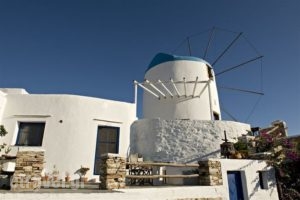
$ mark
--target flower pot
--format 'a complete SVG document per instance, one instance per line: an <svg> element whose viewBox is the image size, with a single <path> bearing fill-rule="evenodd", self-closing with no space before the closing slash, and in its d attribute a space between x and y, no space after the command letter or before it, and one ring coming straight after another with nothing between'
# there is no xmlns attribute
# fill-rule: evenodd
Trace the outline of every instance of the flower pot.
<svg viewBox="0 0 300 200"><path fill-rule="evenodd" d="M53 181L58 181L58 176L53 176Z"/></svg>
<svg viewBox="0 0 300 200"><path fill-rule="evenodd" d="M44 178L44 181L48 181L49 180L49 176L47 175L46 175L42 178Z"/></svg>
<svg viewBox="0 0 300 200"><path fill-rule="evenodd" d="M80 180L80 182L84 182L84 183L88 182L88 177L81 177Z"/></svg>
<svg viewBox="0 0 300 200"><path fill-rule="evenodd" d="M66 176L65 178L65 182L70 182L70 176Z"/></svg>

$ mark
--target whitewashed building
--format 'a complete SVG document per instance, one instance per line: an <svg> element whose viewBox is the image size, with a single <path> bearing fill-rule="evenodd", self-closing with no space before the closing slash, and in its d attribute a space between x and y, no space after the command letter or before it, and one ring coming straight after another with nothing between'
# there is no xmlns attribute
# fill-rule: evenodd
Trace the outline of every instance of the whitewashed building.
<svg viewBox="0 0 300 200"><path fill-rule="evenodd" d="M145 160L164 162L194 163L200 160L213 159L219 159L221 167L223 183L215 189L214 197L222 197L222 199L278 199L275 181L274 172L264 161L244 160L220 159L220 146L224 137L224 130L227 134L227 138L233 142L239 137L248 133L251 129L250 124L230 121L221 121L221 115L218 94L214 72L212 66L207 62L199 58L188 56L178 56L160 53L154 57L145 74L145 79L142 83L136 82L136 85L144 89L143 104L143 119L136 120L131 127L131 138L130 147L132 153L140 153ZM166 167L166 174L185 172L183 169L175 169L171 167ZM183 184L185 179L166 179L167 183L172 184ZM211 189L208 187L201 187L200 189L204 194ZM213 194L205 196L210 198ZM190 196L191 199L197 196Z"/></svg>
<svg viewBox="0 0 300 200"><path fill-rule="evenodd" d="M220 157L220 144L226 130L228 138L235 140L243 134L247 134L251 129L249 124L221 120L221 115L217 88L213 68L209 63L197 57L185 56L177 56L161 53L154 57L145 74L145 81L137 84L144 89L143 104L143 118L134 122L131 132L131 151L141 153L145 158L157 161L190 162L205 158L213 158Z"/></svg>
<svg viewBox="0 0 300 200"><path fill-rule="evenodd" d="M190 198L207 197L227 199L234 198L229 194L238 195L236 199L278 199L273 170L264 161L220 159L220 144L226 130L228 139L234 141L240 136L249 132L251 128L249 124L221 120L221 116L218 93L213 68L208 62L199 58L188 56L177 56L160 53L154 57L145 74L145 81L141 82L135 81L136 91L138 86L144 89L143 104L143 119L136 120L136 103L128 103L96 98L71 95L57 95L29 94L23 89L0 89L0 124L3 124L9 133L6 137L0 138L0 142L5 142L13 147L12 155L20 148L45 148L46 171L50 173L54 165L62 172L68 171L72 174L83 165L90 168L87 175L90 179L94 178L98 181L99 158L102 153L116 153L127 156L134 153L141 154L146 161L191 163L206 159L219 159L223 178L223 184L216 186L206 186L188 187L181 192L171 188L156 189L156 194L160 194L158 199L171 198ZM138 197L143 194L156 196L152 189L135 190L127 191L125 188L123 197ZM182 184L182 180L167 181L171 184ZM136 192L135 196L130 196L131 192ZM172 172L171 168L165 170Z"/></svg>
<svg viewBox="0 0 300 200"><path fill-rule="evenodd" d="M69 172L73 178L78 178L78 176L73 173L82 166L91 168L86 175L90 178L98 178L99 170L98 172L99 158L102 153L113 152L126 155L128 150L130 138L130 126L136 118L136 109L135 104L96 98L72 95L55 95L29 94L23 89L0 89L0 124L3 124L8 132L8 134L0 140L12 146L12 155L20 148L41 148L45 150L45 166L46 172L51 173L55 164L55 169L60 171L62 178L65 172Z"/></svg>

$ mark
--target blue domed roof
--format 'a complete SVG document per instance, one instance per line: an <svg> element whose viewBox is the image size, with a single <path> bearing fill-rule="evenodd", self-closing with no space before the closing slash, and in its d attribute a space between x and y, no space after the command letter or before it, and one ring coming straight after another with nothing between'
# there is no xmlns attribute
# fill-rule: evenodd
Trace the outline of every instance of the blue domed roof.
<svg viewBox="0 0 300 200"><path fill-rule="evenodd" d="M149 65L146 71L150 70L151 68L155 67L155 66L165 62L174 61L185 60L190 61L203 62L209 65L209 66L211 65L204 60L200 58L191 56L182 56L172 55L164 53L158 53L152 60Z"/></svg>

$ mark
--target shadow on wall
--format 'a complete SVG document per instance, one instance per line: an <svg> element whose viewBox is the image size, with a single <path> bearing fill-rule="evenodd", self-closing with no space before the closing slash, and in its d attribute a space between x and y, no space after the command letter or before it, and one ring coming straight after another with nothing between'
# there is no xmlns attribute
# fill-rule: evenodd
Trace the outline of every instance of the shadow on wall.
<svg viewBox="0 0 300 200"><path fill-rule="evenodd" d="M251 182L256 182L255 186L252 191L249 195L249 199L251 199L255 194L258 190L260 186L259 180L260 179L256 178Z"/></svg>
<svg viewBox="0 0 300 200"><path fill-rule="evenodd" d="M267 174L267 184L266 188L262 188L261 184L264 184L260 182L264 180L260 180L258 173L258 171L257 170L257 175L251 182L252 184L255 183L255 185L252 191L249 195L249 199L251 199L254 195L255 197L255 193L259 191L259 189L267 189L267 190L271 189L270 192L270 197L274 193L277 186L276 183L275 174L275 170L273 168L268 170L267 171L268 165L261 170L262 171L266 170ZM261 162L265 162L263 161L258 161Z"/></svg>
<svg viewBox="0 0 300 200"><path fill-rule="evenodd" d="M255 162L256 162L256 160L253 160L248 163L248 164L243 166L239 168L239 170L243 170L250 166ZM264 162L261 160L257 161L259 162Z"/></svg>
<svg viewBox="0 0 300 200"><path fill-rule="evenodd" d="M220 150L217 150L212 152L201 156L197 155L193 155L187 158L184 158L177 161L177 162L182 163L190 163L197 162L201 160L205 160L209 158L220 158Z"/></svg>

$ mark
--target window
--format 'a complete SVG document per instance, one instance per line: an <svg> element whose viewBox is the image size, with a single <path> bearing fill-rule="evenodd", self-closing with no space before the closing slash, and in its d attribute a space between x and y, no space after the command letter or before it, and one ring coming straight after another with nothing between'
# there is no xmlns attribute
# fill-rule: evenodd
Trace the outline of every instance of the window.
<svg viewBox="0 0 300 200"><path fill-rule="evenodd" d="M218 113L214 112L213 113L214 120L220 120L220 117Z"/></svg>
<svg viewBox="0 0 300 200"><path fill-rule="evenodd" d="M42 146L42 142L44 133L45 123L43 122L20 122L19 124L19 128L17 140L16 145L19 146Z"/></svg>
<svg viewBox="0 0 300 200"><path fill-rule="evenodd" d="M212 69L209 65L205 65L207 66L208 77L210 80L214 80L213 75Z"/></svg>
<svg viewBox="0 0 300 200"><path fill-rule="evenodd" d="M97 134L96 151L95 156L94 173L95 175L99 175L100 173L101 155L107 153L118 153L119 151L119 127L112 127L104 126L100 126L99 125Z"/></svg>
<svg viewBox="0 0 300 200"><path fill-rule="evenodd" d="M268 171L258 171L259 175L259 180L260 188L263 189L268 189Z"/></svg>

